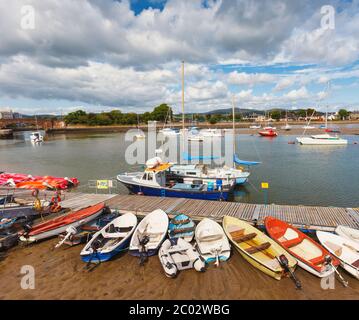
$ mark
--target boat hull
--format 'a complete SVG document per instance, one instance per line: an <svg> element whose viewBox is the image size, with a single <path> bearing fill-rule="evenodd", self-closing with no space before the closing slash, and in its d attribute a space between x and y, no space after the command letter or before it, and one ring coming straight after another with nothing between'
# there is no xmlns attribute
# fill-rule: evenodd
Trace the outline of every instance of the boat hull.
<svg viewBox="0 0 359 320"><path fill-rule="evenodd" d="M308 137L303 137L301 138L297 138L297 142L301 144L302 145L347 145L348 143L348 141L343 139L315 139Z"/></svg>
<svg viewBox="0 0 359 320"><path fill-rule="evenodd" d="M167 188L157 188L145 186L141 186L136 184L131 184L122 182L129 190L131 192L137 194L142 194L148 196L172 197L195 199L208 200L219 200L228 201L230 192L228 191L218 192L209 192L211 191L203 192L194 192L182 190L175 190Z"/></svg>
<svg viewBox="0 0 359 320"><path fill-rule="evenodd" d="M103 262L107 261L111 259L116 255L122 252L127 250L129 247L129 245L131 238L130 236L127 240L110 252L104 253L96 253L98 254L93 253L85 255L81 255L82 262L83 261L87 263L89 262L94 263Z"/></svg>

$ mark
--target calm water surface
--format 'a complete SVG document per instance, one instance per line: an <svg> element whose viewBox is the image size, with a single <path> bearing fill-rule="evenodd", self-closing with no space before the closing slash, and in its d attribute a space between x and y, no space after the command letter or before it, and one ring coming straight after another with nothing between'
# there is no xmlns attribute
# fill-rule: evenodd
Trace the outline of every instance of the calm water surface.
<svg viewBox="0 0 359 320"><path fill-rule="evenodd" d="M246 186L240 187L235 191L235 201L254 203L264 203L265 197L260 187L262 181L269 182L268 203L336 206L349 207L359 207L359 144L353 144L359 140L359 136L345 136L349 141L349 146L304 146L288 144L289 141L294 141L296 136L280 136L274 139L262 138L255 135L237 135L236 142L240 158L247 160L262 161L260 165L251 169L250 181ZM124 133L105 134L61 135L50 137L43 145L33 146L28 140L29 133L17 133L13 140L0 140L0 171L21 172L42 175L75 176L79 178L81 182L80 190L86 192L88 180L114 177L121 172L142 170L142 165L130 166L125 162L125 150L129 143L124 141ZM127 193L127 189L119 184L117 192L122 193Z"/></svg>

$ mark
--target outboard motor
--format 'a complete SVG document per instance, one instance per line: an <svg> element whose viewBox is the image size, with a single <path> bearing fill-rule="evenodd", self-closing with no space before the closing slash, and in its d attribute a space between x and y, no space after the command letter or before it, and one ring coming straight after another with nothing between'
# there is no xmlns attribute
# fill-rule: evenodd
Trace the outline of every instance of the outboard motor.
<svg viewBox="0 0 359 320"><path fill-rule="evenodd" d="M302 289L302 287L301 283L296 277L294 273L290 268L289 266L289 262L287 258L284 254L283 254L276 258L281 266L284 270L290 274L290 276L293 280L295 284L297 289Z"/></svg>
<svg viewBox="0 0 359 320"><path fill-rule="evenodd" d="M140 254L140 266L143 266L146 261L147 261L148 257L146 247L145 247L148 242L150 241L150 237L148 235L144 235L139 241L139 244L141 249Z"/></svg>

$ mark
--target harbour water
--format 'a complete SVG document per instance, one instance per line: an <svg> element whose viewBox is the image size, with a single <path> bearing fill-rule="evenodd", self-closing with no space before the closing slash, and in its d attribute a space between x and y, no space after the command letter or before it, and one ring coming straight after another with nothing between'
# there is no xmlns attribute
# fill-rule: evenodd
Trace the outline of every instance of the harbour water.
<svg viewBox="0 0 359 320"><path fill-rule="evenodd" d="M353 144L358 140L358 136L344 136L350 143L346 146L303 146L287 143L295 140L295 136L280 136L274 139L261 138L256 135L241 134L236 136L237 151L241 159L261 162L261 164L250 169L251 173L249 182L244 186L237 188L234 193L234 201L253 203L266 203L305 205L314 205L352 207L359 207L359 144ZM119 172L142 170L143 165L129 165L125 160L125 151L129 143L124 141L124 133L104 134L88 134L60 135L50 136L44 144L37 146L32 145L28 139L28 133L16 133L13 140L0 140L0 171L28 173L42 175L73 176L78 177L81 182L80 191L89 191L87 184L89 180L114 178ZM266 195L261 188L261 182L269 182L269 188ZM119 184L116 192L127 193L127 189Z"/></svg>

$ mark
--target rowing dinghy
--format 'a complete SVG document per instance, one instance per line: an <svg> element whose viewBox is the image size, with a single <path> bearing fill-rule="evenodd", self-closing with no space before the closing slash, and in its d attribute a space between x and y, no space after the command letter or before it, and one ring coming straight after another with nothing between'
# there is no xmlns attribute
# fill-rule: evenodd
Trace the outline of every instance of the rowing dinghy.
<svg viewBox="0 0 359 320"><path fill-rule="evenodd" d="M318 277L326 277L335 272L335 267L339 266L339 261L333 256L322 246L296 228L281 220L270 217L265 217L265 227L269 236L273 239L298 260L299 266ZM327 260L330 256L331 261Z"/></svg>
<svg viewBox="0 0 359 320"><path fill-rule="evenodd" d="M297 261L281 247L275 242L262 232L244 221L230 216L224 216L223 221L223 227L227 236L238 252L250 263L264 273L278 280L279 280L287 274L287 270L283 268L280 262L279 257L283 255L288 259L288 267L293 272L297 264Z"/></svg>
<svg viewBox="0 0 359 320"><path fill-rule="evenodd" d="M81 257L84 262L92 262L96 263L110 260L114 256L120 252L126 250L129 245L131 237L137 224L137 217L132 213L127 213L115 219L109 223L99 231L95 233L90 241L86 245L80 253Z"/></svg>
<svg viewBox="0 0 359 320"><path fill-rule="evenodd" d="M101 215L105 207L103 202L80 210L71 212L63 215L38 224L33 226L28 230L24 232L20 239L21 241L28 242L32 242L37 241L56 236L66 231L70 226L75 228L87 223L92 220L96 219L100 215Z"/></svg>
<svg viewBox="0 0 359 320"><path fill-rule="evenodd" d="M176 277L179 271L194 268L197 272L205 272L205 262L204 260L193 246L182 238L174 238L165 240L159 250L159 258L166 275L171 278Z"/></svg>
<svg viewBox="0 0 359 320"><path fill-rule="evenodd" d="M170 220L169 227L169 237L172 238L183 238L185 241L190 242L193 240L194 235L195 225L192 219L188 216L184 214L179 214L174 217L174 218Z"/></svg>
<svg viewBox="0 0 359 320"><path fill-rule="evenodd" d="M168 216L162 209L158 209L153 211L144 217L142 221L138 224L135 230L130 243L129 252L131 255L140 257L141 259L140 265L146 261L148 256L151 256L157 254L158 250L166 235L168 230Z"/></svg>
<svg viewBox="0 0 359 320"><path fill-rule="evenodd" d="M356 242L328 232L317 231L317 236L322 245L327 249L340 260L340 263L343 268L352 275L359 280L359 246Z"/></svg>
<svg viewBox="0 0 359 320"><path fill-rule="evenodd" d="M358 244L359 244L359 231L358 229L354 229L349 227L340 225L335 229L335 233L344 238L354 241Z"/></svg>
<svg viewBox="0 0 359 320"><path fill-rule="evenodd" d="M221 226L216 222L208 218L204 218L197 226L195 230L195 237L197 244L199 252L206 262L207 263L215 262L218 267L219 261L226 261L230 256L230 245L228 240Z"/></svg>

